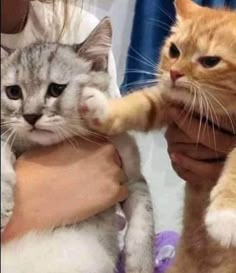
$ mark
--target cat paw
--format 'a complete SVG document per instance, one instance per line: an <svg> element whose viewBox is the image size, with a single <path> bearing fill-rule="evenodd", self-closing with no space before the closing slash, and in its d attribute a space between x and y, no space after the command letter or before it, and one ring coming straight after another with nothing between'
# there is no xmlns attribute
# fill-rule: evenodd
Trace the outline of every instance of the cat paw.
<svg viewBox="0 0 236 273"><path fill-rule="evenodd" d="M210 209L207 213L205 219L206 228L207 228L209 235L215 240L223 247L225 247L236 246L236 209L224 209L212 210Z"/></svg>
<svg viewBox="0 0 236 273"><path fill-rule="evenodd" d="M1 228L4 228L5 226L8 222L12 214L13 209L14 205L14 189L16 180L15 173L13 168L15 161L15 157L10 148L7 144L2 141L1 142L1 195Z"/></svg>
<svg viewBox="0 0 236 273"><path fill-rule="evenodd" d="M103 128L102 124L104 124L108 116L108 99L105 94L102 93L102 92L95 88L89 87L85 87L83 91L80 101L80 113L83 118L86 122L90 128L95 129L99 131L103 132L107 131Z"/></svg>
<svg viewBox="0 0 236 273"><path fill-rule="evenodd" d="M10 180L2 180L1 183L1 228L5 227L5 226L8 222L12 214L14 205L14 197L13 199L14 191L13 187L15 182L12 178L12 180L8 179Z"/></svg>

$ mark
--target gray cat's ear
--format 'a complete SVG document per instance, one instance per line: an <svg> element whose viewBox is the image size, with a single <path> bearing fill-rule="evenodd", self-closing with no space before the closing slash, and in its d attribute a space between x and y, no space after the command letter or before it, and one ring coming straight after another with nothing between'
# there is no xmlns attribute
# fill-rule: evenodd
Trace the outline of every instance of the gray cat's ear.
<svg viewBox="0 0 236 273"><path fill-rule="evenodd" d="M107 70L108 66L108 57L112 42L112 28L110 18L106 17L98 24L98 25L89 36L83 43L79 45L75 45L74 47L78 54L78 56L92 62L92 70L99 71L103 71Z"/></svg>
<svg viewBox="0 0 236 273"><path fill-rule="evenodd" d="M1 45L1 61L8 57L10 55L15 51L13 50Z"/></svg>

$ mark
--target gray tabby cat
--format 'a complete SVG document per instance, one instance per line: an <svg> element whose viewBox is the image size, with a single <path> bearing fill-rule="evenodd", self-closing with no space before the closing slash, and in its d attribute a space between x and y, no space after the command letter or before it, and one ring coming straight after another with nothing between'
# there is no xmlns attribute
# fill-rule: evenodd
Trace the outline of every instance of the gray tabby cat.
<svg viewBox="0 0 236 273"><path fill-rule="evenodd" d="M47 43L35 44L16 51L9 56L2 56L1 104L2 156L1 196L2 200L1 221L4 227L10 217L13 205L13 193L15 181L14 162L18 155L34 146L43 146L58 143L75 135L88 136L88 130L81 119L79 106L84 104L95 93L107 92L110 80L107 72L107 63L111 42L111 27L110 20L105 18L83 44L71 46L54 43ZM2 246L2 273L114 273L119 254L118 239L118 228L114 225L116 208L111 209L82 223L67 227L63 227L50 231L30 233L21 238L8 243ZM151 199L147 185L140 172L140 165L138 152L133 140L129 135L121 135L113 140L122 157L129 180L128 185L130 193L129 198L123 203L123 209L128 221L128 226L125 238L125 267L127 273L152 273L154 268L153 243L154 228Z"/></svg>

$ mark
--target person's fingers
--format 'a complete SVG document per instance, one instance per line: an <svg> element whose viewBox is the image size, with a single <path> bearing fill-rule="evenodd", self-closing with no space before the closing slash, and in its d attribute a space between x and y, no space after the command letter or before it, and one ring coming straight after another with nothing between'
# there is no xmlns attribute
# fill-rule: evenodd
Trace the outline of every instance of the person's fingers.
<svg viewBox="0 0 236 273"><path fill-rule="evenodd" d="M173 162L172 161L172 166L174 170L181 179L187 182L193 183L196 184L201 182L200 180L199 182L199 177L195 175L195 174L188 170L184 169L178 165Z"/></svg>
<svg viewBox="0 0 236 273"><path fill-rule="evenodd" d="M194 143L194 141L187 135L173 122L173 123L169 125L165 133L165 137L168 143L168 145L171 145L173 143Z"/></svg>
<svg viewBox="0 0 236 273"><path fill-rule="evenodd" d="M219 177L222 170L224 164L220 162L212 163L207 163L200 161L194 160L181 154L179 154L173 153L175 154L171 154L171 158L172 162L180 168L190 172L199 177L204 178L202 179L208 178L208 180L216 181Z"/></svg>
<svg viewBox="0 0 236 273"><path fill-rule="evenodd" d="M118 195L118 202L121 202L127 199L129 194L129 192L127 186L120 186L120 189Z"/></svg>
<svg viewBox="0 0 236 273"><path fill-rule="evenodd" d="M196 143L200 143L210 148L211 149L216 150L223 153L228 153L232 148L233 142L235 141L235 137L230 134L221 131L209 124L205 121L199 122L199 118L192 117L186 118L186 113L182 112L182 113L177 109L171 107L170 115L178 127L191 139Z"/></svg>
<svg viewBox="0 0 236 273"><path fill-rule="evenodd" d="M118 184L120 185L124 185L128 180L128 178L124 171L121 169L119 169L115 174L115 178Z"/></svg>
<svg viewBox="0 0 236 273"><path fill-rule="evenodd" d="M167 129L165 135L166 140L168 144L168 152L169 154L176 153L180 153L197 160L214 160L220 158L225 158L225 153L223 153L217 152L201 144L197 144L188 136L175 124L173 122Z"/></svg>
<svg viewBox="0 0 236 273"><path fill-rule="evenodd" d="M216 121L216 117L208 114L208 117L207 117L210 122L215 124L217 127L217 125L222 129L232 134L235 134L236 132L236 114L231 114L229 117L226 112L225 115L218 115ZM187 111L183 110L183 109L176 105L174 108L174 106L170 108L169 113L170 120L174 120L177 117L187 117ZM199 114L195 113L195 118L199 119Z"/></svg>
<svg viewBox="0 0 236 273"><path fill-rule="evenodd" d="M193 144L189 143L184 144L180 143L175 143L171 144L168 144L168 154L170 155L174 153L181 154L196 160L205 160L209 162L210 162L217 160L221 160L219 159L225 160L225 154L220 153L206 147L200 144Z"/></svg>
<svg viewBox="0 0 236 273"><path fill-rule="evenodd" d="M236 134L236 116L235 114L231 114L229 117L226 112L225 115L218 116L217 119L218 119L216 123L219 123L220 127L221 128L229 132L229 133Z"/></svg>

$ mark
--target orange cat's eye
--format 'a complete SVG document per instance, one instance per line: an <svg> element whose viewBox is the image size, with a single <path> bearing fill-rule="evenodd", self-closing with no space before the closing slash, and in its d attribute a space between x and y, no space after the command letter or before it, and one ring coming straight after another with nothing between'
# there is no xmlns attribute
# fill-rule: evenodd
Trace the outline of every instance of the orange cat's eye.
<svg viewBox="0 0 236 273"><path fill-rule="evenodd" d="M173 43L171 43L169 51L169 56L172 58L178 58L180 56L180 52L176 45Z"/></svg>
<svg viewBox="0 0 236 273"><path fill-rule="evenodd" d="M216 66L221 60L221 58L217 56L206 56L204 57L200 57L199 60L198 60L201 65L205 68L212 68Z"/></svg>

